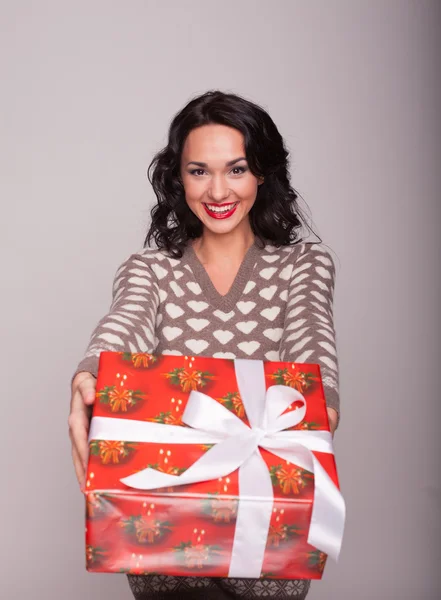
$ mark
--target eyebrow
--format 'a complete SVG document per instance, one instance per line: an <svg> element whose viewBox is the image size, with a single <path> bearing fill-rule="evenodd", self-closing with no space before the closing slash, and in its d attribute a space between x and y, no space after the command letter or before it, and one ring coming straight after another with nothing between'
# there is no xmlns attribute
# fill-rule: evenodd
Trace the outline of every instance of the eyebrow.
<svg viewBox="0 0 441 600"><path fill-rule="evenodd" d="M225 166L231 166L242 160L247 160L246 157L241 157L237 158L227 162ZM191 161L190 162L186 164L188 165L193 164L202 167L208 167L208 164L203 162Z"/></svg>

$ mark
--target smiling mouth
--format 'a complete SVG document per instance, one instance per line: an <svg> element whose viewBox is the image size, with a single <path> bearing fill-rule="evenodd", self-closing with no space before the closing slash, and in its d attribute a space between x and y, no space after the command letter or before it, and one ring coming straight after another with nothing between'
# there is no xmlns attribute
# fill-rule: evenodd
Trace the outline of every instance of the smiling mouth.
<svg viewBox="0 0 441 600"><path fill-rule="evenodd" d="M218 205L216 204L211 204L203 203L204 208L209 215L214 218L226 218L232 215L235 212L237 205L238 207L239 201L231 203Z"/></svg>

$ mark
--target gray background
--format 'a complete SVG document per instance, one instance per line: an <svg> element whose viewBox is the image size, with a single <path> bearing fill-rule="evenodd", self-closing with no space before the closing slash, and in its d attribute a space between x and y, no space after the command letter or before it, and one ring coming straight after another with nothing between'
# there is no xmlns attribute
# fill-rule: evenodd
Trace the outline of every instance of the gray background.
<svg viewBox="0 0 441 600"><path fill-rule="evenodd" d="M441 481L436 467L440 446L439 342L440 274L440 105L439 58L441 3L436 1L222 1L114 2L95 0L20 2L1 2L0 40L1 90L0 170L1 200L1 397L2 525L0 597L7 599L130 599L126 576L88 574L84 569L83 504L71 463L67 424L70 378L96 322L109 306L113 274L124 258L142 246L154 197L144 173L154 152L164 145L169 120L192 96L213 88L237 92L265 106L292 150L293 184L308 204L317 231L334 252L337 263L335 314L341 370L342 421L335 442L341 483L348 508L346 533L339 564L328 563L323 581L312 584L310 599L434 600L440 591Z"/></svg>

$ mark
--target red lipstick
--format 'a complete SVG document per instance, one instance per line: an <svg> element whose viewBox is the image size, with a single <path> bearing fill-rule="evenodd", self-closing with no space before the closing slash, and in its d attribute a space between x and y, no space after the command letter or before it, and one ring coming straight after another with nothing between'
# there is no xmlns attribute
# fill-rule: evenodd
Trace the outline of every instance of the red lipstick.
<svg viewBox="0 0 441 600"><path fill-rule="evenodd" d="M225 219L230 217L235 211L238 205L238 201L233 203L229 202L229 203L207 205L206 203L203 203L204 208L209 216L215 219ZM231 206L231 209L227 210L211 210L208 206L215 207L217 209L221 209L225 207Z"/></svg>

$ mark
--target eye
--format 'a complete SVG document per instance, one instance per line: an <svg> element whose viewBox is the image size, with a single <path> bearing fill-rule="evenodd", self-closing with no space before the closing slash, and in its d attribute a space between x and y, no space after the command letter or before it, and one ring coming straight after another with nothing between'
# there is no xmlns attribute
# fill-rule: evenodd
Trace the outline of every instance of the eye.
<svg viewBox="0 0 441 600"><path fill-rule="evenodd" d="M247 168L242 166L235 166L237 167L233 167L232 172L237 171L238 169L239 173L232 173L235 174L242 174L246 172L247 170Z"/></svg>
<svg viewBox="0 0 441 600"><path fill-rule="evenodd" d="M247 167L241 166L236 166L230 171L235 175L240 175L244 173L248 170ZM202 175L205 173L204 169L200 168L196 168L189 171L190 174L193 175L197 177Z"/></svg>

